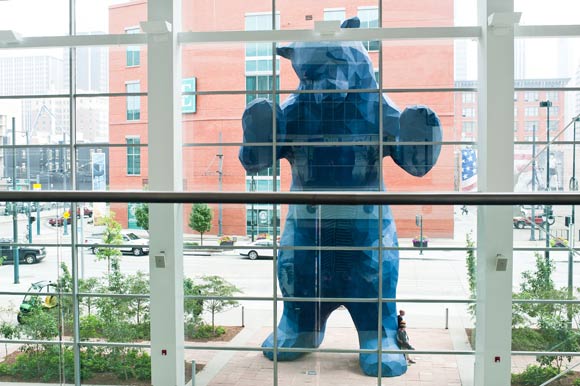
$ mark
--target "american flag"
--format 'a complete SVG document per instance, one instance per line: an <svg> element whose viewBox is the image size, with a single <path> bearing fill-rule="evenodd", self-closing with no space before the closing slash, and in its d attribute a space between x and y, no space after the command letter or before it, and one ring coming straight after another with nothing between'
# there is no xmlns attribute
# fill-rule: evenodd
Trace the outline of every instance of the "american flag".
<svg viewBox="0 0 580 386"><path fill-rule="evenodd" d="M461 150L461 191L471 191L476 190L477 186L477 156L475 150L471 148L466 148Z"/></svg>

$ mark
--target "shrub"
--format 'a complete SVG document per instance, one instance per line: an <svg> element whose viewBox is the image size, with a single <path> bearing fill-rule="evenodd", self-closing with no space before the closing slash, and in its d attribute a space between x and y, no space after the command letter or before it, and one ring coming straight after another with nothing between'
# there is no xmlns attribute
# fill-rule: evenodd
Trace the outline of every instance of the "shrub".
<svg viewBox="0 0 580 386"><path fill-rule="evenodd" d="M84 316L80 318L80 335L83 339L96 338L101 336L103 328L103 323L101 319L94 315L87 315L89 316Z"/></svg>
<svg viewBox="0 0 580 386"><path fill-rule="evenodd" d="M527 327L517 328L512 329L512 349L518 351L543 351L548 345L548 344L542 333L538 330Z"/></svg>
<svg viewBox="0 0 580 386"><path fill-rule="evenodd" d="M218 241L220 245L228 243L232 243L236 240L230 236L225 235L220 237L219 237Z"/></svg>
<svg viewBox="0 0 580 386"><path fill-rule="evenodd" d="M3 363L0 363L0 375L10 375L10 369L8 365Z"/></svg>
<svg viewBox="0 0 580 386"><path fill-rule="evenodd" d="M522 373L518 374L512 374L511 378L513 383L525 386L536 386L541 384L554 377L559 373L557 369L550 366L546 367L543 367L535 365L529 365Z"/></svg>
<svg viewBox="0 0 580 386"><path fill-rule="evenodd" d="M191 324L191 323L186 326L186 334L189 338L194 339L209 339L218 337L226 333L225 327L219 326L214 328L210 325L206 324Z"/></svg>

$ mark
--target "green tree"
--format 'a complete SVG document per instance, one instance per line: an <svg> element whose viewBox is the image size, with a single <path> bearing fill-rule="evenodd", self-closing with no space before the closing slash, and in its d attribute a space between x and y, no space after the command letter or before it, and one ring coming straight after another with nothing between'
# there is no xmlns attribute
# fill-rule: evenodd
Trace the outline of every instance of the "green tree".
<svg viewBox="0 0 580 386"><path fill-rule="evenodd" d="M203 234L210 231L212 223L213 217L213 210L209 205L205 204L193 204L191 212L189 218L189 227L193 230L199 232L201 236L201 244L203 247Z"/></svg>
<svg viewBox="0 0 580 386"><path fill-rule="evenodd" d="M203 299L185 299L184 304L184 313L186 321L186 324L195 324L199 323L200 317L203 311ZM200 286L195 283L193 279L189 278L184 278L184 296L199 296L202 292Z"/></svg>
<svg viewBox="0 0 580 386"><path fill-rule="evenodd" d="M467 250L466 263L468 278L468 283L470 295L470 299L476 299L476 264L475 249L474 251L475 244L472 238L471 232L466 234L466 247L470 249ZM469 303L468 310L472 317L475 317L476 308L474 303Z"/></svg>
<svg viewBox="0 0 580 386"><path fill-rule="evenodd" d="M103 218L103 223L105 226L105 231L103 237L103 243L110 245L118 245L122 244L121 225L114 220L114 213L111 214ZM119 248L105 247L97 249L96 256L97 260L107 260L108 273L110 276L111 270L111 265L118 265L118 261L122 254Z"/></svg>
<svg viewBox="0 0 580 386"><path fill-rule="evenodd" d="M567 318L576 319L579 312L579 306L559 303L552 303L526 302L514 304L512 322L514 326L522 325L526 329L538 328L541 335L549 347L542 347L542 351L555 351L572 352L580 349L579 341L580 335L576 330L572 329L573 324L577 324L577 320L573 323ZM564 300L568 299L567 289L557 289L551 275L555 269L554 261L547 261L542 254L535 252L535 270L526 271L521 274L522 280L520 287L520 292L513 295L513 299L532 300ZM536 358L542 367L555 368L560 371L565 360L571 361L572 357L561 355L553 355L547 356L543 355Z"/></svg>
<svg viewBox="0 0 580 386"><path fill-rule="evenodd" d="M239 302L235 300L222 299L217 297L231 297L237 293L241 293L241 290L221 277L214 275L204 276L201 279L202 283L199 287L201 291L201 295L211 297L216 297L215 299L206 299L203 303L205 310L211 313L211 321L212 331L215 335L215 314L239 306Z"/></svg>
<svg viewBox="0 0 580 386"><path fill-rule="evenodd" d="M145 230L149 230L149 208L147 203L143 203L139 205L138 205L135 210L135 217L137 225L141 228Z"/></svg>

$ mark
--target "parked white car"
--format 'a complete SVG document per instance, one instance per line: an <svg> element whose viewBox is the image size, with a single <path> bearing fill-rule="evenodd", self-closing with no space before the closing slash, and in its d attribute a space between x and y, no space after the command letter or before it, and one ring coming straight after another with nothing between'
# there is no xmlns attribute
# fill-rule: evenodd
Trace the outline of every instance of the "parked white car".
<svg viewBox="0 0 580 386"><path fill-rule="evenodd" d="M266 239L261 239L263 240L258 240L247 245L236 248L236 252L240 255L249 257L252 261L262 257L273 258L274 254L273 245L274 247L274 241Z"/></svg>
<svg viewBox="0 0 580 386"><path fill-rule="evenodd" d="M119 247L120 251L125 254L133 254L134 256L138 256L149 253L149 240L141 237L129 230L122 230L121 233L123 246ZM95 233L90 236L85 237L85 244L88 244L91 252L95 254L98 248L97 246L90 246L90 244L104 244L103 239L104 233L102 230L101 232Z"/></svg>

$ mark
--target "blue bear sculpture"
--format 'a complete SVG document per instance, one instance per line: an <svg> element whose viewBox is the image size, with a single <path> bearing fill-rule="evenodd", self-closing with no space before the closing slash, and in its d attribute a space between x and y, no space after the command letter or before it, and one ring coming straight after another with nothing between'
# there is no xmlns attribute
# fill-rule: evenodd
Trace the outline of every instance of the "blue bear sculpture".
<svg viewBox="0 0 580 386"><path fill-rule="evenodd" d="M380 174L381 157L390 156L398 166L414 176L423 176L433 167L440 153L441 129L437 115L425 106L411 106L401 113L387 97L376 92L355 92L359 90L378 88L370 58L361 42L318 42L314 43L294 43L276 50L279 55L290 60L300 82L298 89L305 92L290 95L280 107L264 99L256 99L248 105L243 115L244 145L240 148L239 159L249 175L273 166L274 159L286 158L292 167L292 191L385 191ZM281 249L277 260L279 285L284 297L299 298L346 298L347 301L284 301L284 306L275 341L272 334L263 343L264 355L272 360L274 344L280 348L316 348L322 343L328 316L341 305L349 311L357 330L361 349L377 350L380 338L383 350L398 350L395 337L397 328L396 303L386 302L379 307L378 301L348 301L352 298L377 298L382 287L382 298L395 298L398 278L399 255L397 250L378 250L380 241L383 247L396 247L398 243L394 220L389 206L290 205L280 243L281 247L301 247L297 249ZM397 376L406 372L407 366L403 353L360 353L360 367L368 376L377 376L380 363L382 376ZM296 359L304 353L293 351L278 351L276 359L283 361ZM360 22L357 17L342 23L342 28L359 28ZM274 110L276 126L276 150L272 149ZM382 118L378 115L382 103ZM382 135L382 153L379 143Z"/></svg>

